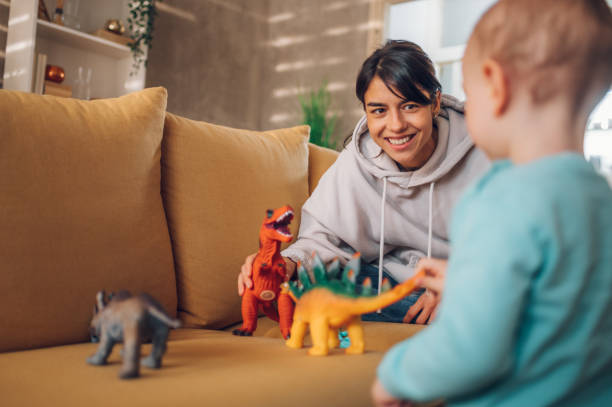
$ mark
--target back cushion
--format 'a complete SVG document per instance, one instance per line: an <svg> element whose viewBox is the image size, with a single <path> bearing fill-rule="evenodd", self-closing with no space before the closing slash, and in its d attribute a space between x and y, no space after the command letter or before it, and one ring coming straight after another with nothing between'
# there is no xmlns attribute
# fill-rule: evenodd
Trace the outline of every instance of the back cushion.
<svg viewBox="0 0 612 407"><path fill-rule="evenodd" d="M246 256L257 251L259 230L267 208L273 209L289 203L297 212L290 228L295 237L299 223L299 211L308 194L308 141L309 128L305 126L266 132L239 130L191 120L167 113L165 128L162 159L162 190L174 249L180 317L188 326L222 328L241 320L240 305L241 299L237 293L237 275Z"/></svg>
<svg viewBox="0 0 612 407"><path fill-rule="evenodd" d="M161 143L167 94L164 88L153 88L115 99L83 101L0 90L0 351L15 350L72 343L89 340L89 326L96 292L101 289L112 291L127 289L135 293L147 292L158 299L171 314L176 314L176 293L171 246L160 191L160 169Z"/></svg>
<svg viewBox="0 0 612 407"><path fill-rule="evenodd" d="M336 160L339 154L337 151L327 148L321 147L317 145L309 144L309 196L314 191L318 184L320 179L323 175Z"/></svg>

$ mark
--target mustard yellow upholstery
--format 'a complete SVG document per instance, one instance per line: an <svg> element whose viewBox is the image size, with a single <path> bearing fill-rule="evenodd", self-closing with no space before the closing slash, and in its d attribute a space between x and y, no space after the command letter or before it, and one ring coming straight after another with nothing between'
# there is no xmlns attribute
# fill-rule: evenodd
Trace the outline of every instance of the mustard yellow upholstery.
<svg viewBox="0 0 612 407"><path fill-rule="evenodd" d="M106 366L90 366L85 363L85 358L95 352L96 344L84 344L0 354L0 386L3 406L86 406L90 407L127 406L283 406L370 406L370 387L375 375L375 369L382 356L382 352L373 350L366 344L366 354L346 356L338 349L326 357L307 356L306 349L296 350L286 347L281 339L262 337L238 337L222 331L181 329L172 332L161 370L141 369L141 378L123 382L117 377L121 363L118 348L114 350ZM365 326L366 341L370 334L392 324L373 323ZM404 330L407 338L412 332L408 325L393 324L398 330ZM143 354L148 354L151 345L144 345Z"/></svg>
<svg viewBox="0 0 612 407"><path fill-rule="evenodd" d="M421 331L426 325L390 323L370 322L363 322L364 334L366 350L384 352L397 343L402 341ZM278 324L267 317L260 317L258 320L258 325L253 335L257 337L263 337L280 339L282 338ZM310 335L307 335L304 341L304 346L307 347L312 345ZM226 328L225 331L231 332L234 329L239 328L242 324L235 324L237 325Z"/></svg>
<svg viewBox="0 0 612 407"><path fill-rule="evenodd" d="M338 152L330 149L318 146L313 144L309 144L309 195L314 191L321 177L333 163L334 163L338 156Z"/></svg>
<svg viewBox="0 0 612 407"><path fill-rule="evenodd" d="M348 356L338 349L326 357L307 356L307 349L295 350L285 346L276 323L263 317L253 337L238 337L228 332L240 322L240 298L236 292L236 277L245 256L258 250L258 231L266 209L291 204L297 212L291 230L297 236L301 206L327 169L339 153L309 144L307 126L261 133L230 128L194 121L165 112L166 90L157 87L116 99L89 102L0 91L0 269L0 406L147 406L370 406L370 387L384 350L421 330L421 326L364 322L365 355ZM85 343L48 347L87 340L87 328L97 289L145 291L159 299L172 315L177 312L187 327L227 328L223 330L181 328L172 332L161 370L141 369L141 378L127 381L118 378L121 361L118 344L105 367L89 366L84 360L96 351L97 344ZM143 345L143 354L150 352L151 345Z"/></svg>
<svg viewBox="0 0 612 407"><path fill-rule="evenodd" d="M236 281L239 270L246 256L257 251L259 230L268 208L275 208L288 204L294 207L296 214L290 230L296 235L300 219L299 210L308 196L308 127L304 126L261 133L235 129L187 119L168 113L165 124L162 163L163 168L162 189L175 257L180 318L190 327L223 328L241 320L240 305L241 299L237 294Z"/></svg>
<svg viewBox="0 0 612 407"><path fill-rule="evenodd" d="M160 165L162 133L167 94L164 88L153 88L116 99L84 101L0 90L0 243L0 351L13 350L78 342L88 340L88 326L96 293L99 289L145 291L154 296L174 315L176 308L176 290L170 241L160 191Z"/></svg>

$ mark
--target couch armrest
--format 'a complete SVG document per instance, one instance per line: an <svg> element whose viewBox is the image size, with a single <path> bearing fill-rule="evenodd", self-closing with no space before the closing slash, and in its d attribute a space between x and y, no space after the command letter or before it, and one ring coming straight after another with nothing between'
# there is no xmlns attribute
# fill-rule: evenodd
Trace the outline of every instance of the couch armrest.
<svg viewBox="0 0 612 407"><path fill-rule="evenodd" d="M316 187L321 177L334 162L337 158L339 153L337 151L322 147L309 143L309 196Z"/></svg>

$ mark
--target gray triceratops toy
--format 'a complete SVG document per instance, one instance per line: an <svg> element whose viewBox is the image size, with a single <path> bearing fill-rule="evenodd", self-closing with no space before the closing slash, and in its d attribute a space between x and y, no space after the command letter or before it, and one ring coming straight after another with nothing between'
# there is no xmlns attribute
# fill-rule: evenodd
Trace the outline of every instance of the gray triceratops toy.
<svg viewBox="0 0 612 407"><path fill-rule="evenodd" d="M180 327L180 321L170 318L161 305L148 294L132 295L127 291L122 291L112 297L106 305L104 291L99 291L96 296L96 305L91 323L92 342L99 338L100 344L96 353L87 359L87 363L95 365L104 365L115 344L123 341L123 365L119 375L122 379L139 377L140 344L148 340L154 344L151 353L141 361L143 366L155 369L161 367L162 357L166 350L166 342L170 328L176 328Z"/></svg>

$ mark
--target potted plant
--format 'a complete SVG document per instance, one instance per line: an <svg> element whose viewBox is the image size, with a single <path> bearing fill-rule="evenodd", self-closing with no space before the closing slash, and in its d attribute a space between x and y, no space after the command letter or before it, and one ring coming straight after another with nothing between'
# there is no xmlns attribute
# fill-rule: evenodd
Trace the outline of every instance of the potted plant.
<svg viewBox="0 0 612 407"><path fill-rule="evenodd" d="M328 112L331 101L331 97L330 93L327 89L327 84L325 80L317 90L312 90L305 95L299 95L299 101L301 106L303 118L302 123L310 126L310 142L317 145L328 148L335 149L336 145L332 138L337 118L336 114L330 115Z"/></svg>

